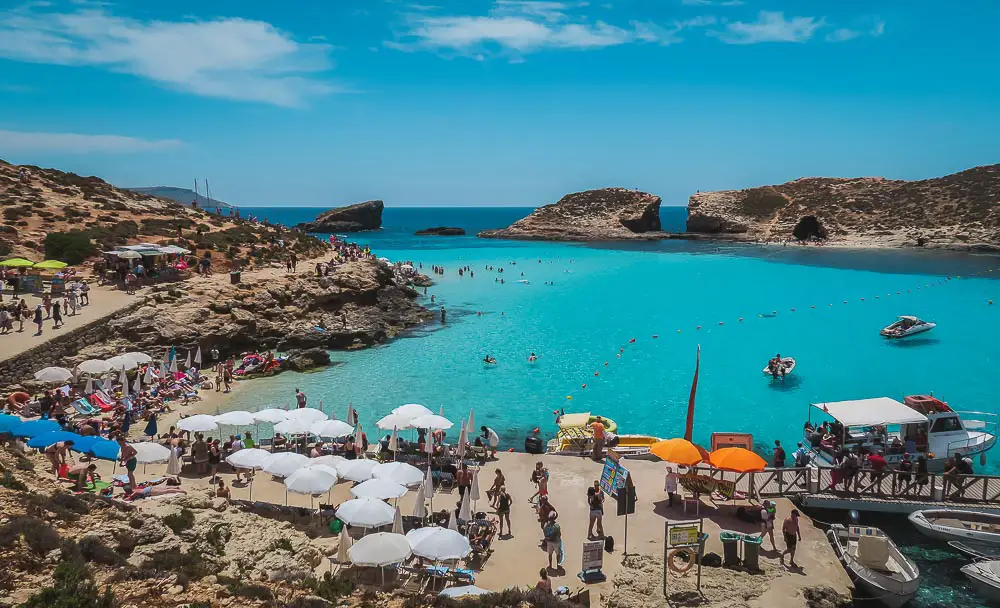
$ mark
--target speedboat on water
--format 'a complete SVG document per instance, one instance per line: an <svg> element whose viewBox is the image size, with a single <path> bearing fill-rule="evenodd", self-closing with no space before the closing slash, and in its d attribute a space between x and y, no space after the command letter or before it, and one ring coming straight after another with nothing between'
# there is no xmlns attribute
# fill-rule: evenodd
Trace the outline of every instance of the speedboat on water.
<svg viewBox="0 0 1000 608"><path fill-rule="evenodd" d="M987 561L981 561L966 565L961 568L962 573L968 578L974 590L981 596L995 603L1000 602L1000 560L989 560Z"/></svg>
<svg viewBox="0 0 1000 608"><path fill-rule="evenodd" d="M763 374L775 378L784 377L790 374L795 369L796 361L793 357L783 357L772 367L773 358L763 369Z"/></svg>
<svg viewBox="0 0 1000 608"><path fill-rule="evenodd" d="M827 532L828 540L851 579L860 590L870 597L891 608L901 607L915 596L919 587L920 573L916 564L900 552L898 548L884 532L878 528L835 524Z"/></svg>
<svg viewBox="0 0 1000 608"><path fill-rule="evenodd" d="M985 453L994 446L1000 426L1000 418L995 413L954 411L947 403L929 395L911 395L904 398L903 403L887 397L811 404L804 434L813 454L812 464L819 467L834 467L834 453L841 449L871 453L880 450L890 468L897 468L905 452L915 459L921 456L926 457L929 472L943 471L948 458L960 453L963 458L973 458L978 455L981 465L985 464Z"/></svg>
<svg viewBox="0 0 1000 608"><path fill-rule="evenodd" d="M884 328L880 331L880 335L887 338L904 338L928 331L936 327L936 323L923 321L914 316L899 316L895 322Z"/></svg>
<svg viewBox="0 0 1000 608"><path fill-rule="evenodd" d="M1000 515L981 512L950 509L929 509L912 512L908 517L911 523L922 533L931 538L946 541L973 541L994 546L1000 546Z"/></svg>

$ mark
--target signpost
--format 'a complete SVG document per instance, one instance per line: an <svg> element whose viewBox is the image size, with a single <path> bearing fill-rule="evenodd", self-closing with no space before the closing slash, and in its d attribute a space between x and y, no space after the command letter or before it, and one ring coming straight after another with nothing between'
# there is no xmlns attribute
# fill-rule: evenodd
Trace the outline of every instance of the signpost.
<svg viewBox="0 0 1000 608"><path fill-rule="evenodd" d="M703 519L669 522L665 522L664 537L663 578L663 595L668 598L668 571L673 569L672 561L680 552L690 553L697 564L697 591L701 593L701 558L704 550L703 541Z"/></svg>
<svg viewBox="0 0 1000 608"><path fill-rule="evenodd" d="M610 451L606 458L600 481L600 487L602 492L616 499L616 515L625 517L624 528L623 555L627 555L628 515L635 512L636 495L635 488L628 471L621 463L619 455Z"/></svg>
<svg viewBox="0 0 1000 608"><path fill-rule="evenodd" d="M582 569L578 576L584 583L602 582L606 580L606 576L602 571L603 563L604 541L600 540L584 541L583 546Z"/></svg>

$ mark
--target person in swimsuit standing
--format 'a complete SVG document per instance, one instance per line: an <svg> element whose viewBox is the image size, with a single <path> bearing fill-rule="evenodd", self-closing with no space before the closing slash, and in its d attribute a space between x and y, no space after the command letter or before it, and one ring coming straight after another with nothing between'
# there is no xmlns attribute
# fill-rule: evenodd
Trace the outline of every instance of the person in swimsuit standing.
<svg viewBox="0 0 1000 608"><path fill-rule="evenodd" d="M122 434L117 434L117 441L120 447L119 463L126 468L129 484L134 489L137 484L134 474L137 464L137 450L126 442L126 437Z"/></svg>

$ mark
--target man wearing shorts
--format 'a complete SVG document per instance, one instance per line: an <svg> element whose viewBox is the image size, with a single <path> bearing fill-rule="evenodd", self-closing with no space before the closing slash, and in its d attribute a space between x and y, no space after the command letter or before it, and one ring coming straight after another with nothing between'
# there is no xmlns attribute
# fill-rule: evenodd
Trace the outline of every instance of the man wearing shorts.
<svg viewBox="0 0 1000 608"><path fill-rule="evenodd" d="M92 488L96 489L96 479L100 477L96 474L97 464L78 463L69 469L68 476L69 479L75 481L74 490L83 491L85 482L89 477Z"/></svg>
<svg viewBox="0 0 1000 608"><path fill-rule="evenodd" d="M593 438L594 442L593 447L593 460L598 461L602 460L604 456L604 449L606 428L601 417L598 416L593 423L590 424L593 434Z"/></svg>
<svg viewBox="0 0 1000 608"><path fill-rule="evenodd" d="M785 552L790 554L790 567L795 568L799 567L795 564L794 559L797 543L801 538L801 534L799 526L799 512L793 509L788 517L784 520L782 530L784 539L786 546L786 550L782 553L781 558L783 560Z"/></svg>
<svg viewBox="0 0 1000 608"><path fill-rule="evenodd" d="M119 463L126 468L129 484L134 489L137 485L134 473L137 466L137 449L126 443L124 434L117 435L117 441L120 447Z"/></svg>

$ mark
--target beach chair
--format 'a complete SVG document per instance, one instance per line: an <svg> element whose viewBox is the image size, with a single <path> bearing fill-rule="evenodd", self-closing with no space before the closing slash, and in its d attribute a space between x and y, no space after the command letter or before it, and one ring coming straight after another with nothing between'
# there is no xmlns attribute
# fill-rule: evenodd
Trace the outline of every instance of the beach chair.
<svg viewBox="0 0 1000 608"><path fill-rule="evenodd" d="M81 398L72 402L71 406L77 414L88 416L97 415L101 413L101 410L89 403L86 398Z"/></svg>

